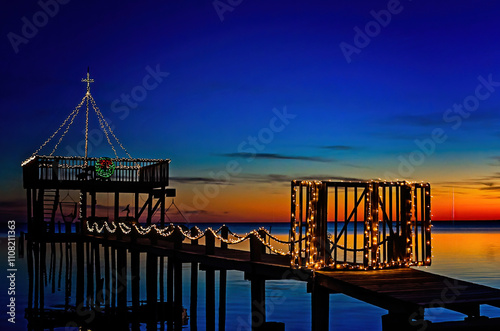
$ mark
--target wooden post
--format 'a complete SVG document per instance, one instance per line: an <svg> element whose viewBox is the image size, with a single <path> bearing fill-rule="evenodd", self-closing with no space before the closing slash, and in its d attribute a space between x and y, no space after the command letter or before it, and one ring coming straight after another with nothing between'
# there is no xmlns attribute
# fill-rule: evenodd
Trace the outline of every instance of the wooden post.
<svg viewBox="0 0 500 331"><path fill-rule="evenodd" d="M226 313L226 296L227 274L227 270L223 269L222 269L218 272L220 272L219 277L219 331L224 331L225 329Z"/></svg>
<svg viewBox="0 0 500 331"><path fill-rule="evenodd" d="M137 250L130 250L131 260L131 267L130 265L131 273L131 285L132 301L132 305L134 313L137 313L139 308L140 294L140 252Z"/></svg>
<svg viewBox="0 0 500 331"><path fill-rule="evenodd" d="M139 194L137 191L134 196L135 215L135 219L138 223L139 219Z"/></svg>
<svg viewBox="0 0 500 331"><path fill-rule="evenodd" d="M160 304L163 308L165 300L164 293L165 288L164 287L164 266L165 256L159 256L159 282Z"/></svg>
<svg viewBox="0 0 500 331"><path fill-rule="evenodd" d="M312 287L311 292L311 309L312 331L329 331L329 291L325 288L313 281L310 285Z"/></svg>
<svg viewBox="0 0 500 331"><path fill-rule="evenodd" d="M169 256L167 262L167 303L171 306L173 305L174 301L174 292L173 294L174 288L174 266L173 257Z"/></svg>
<svg viewBox="0 0 500 331"><path fill-rule="evenodd" d="M182 244L184 237L181 231L179 226L176 226L172 235L173 237L174 244L174 248L175 250L179 250L182 249Z"/></svg>
<svg viewBox="0 0 500 331"><path fill-rule="evenodd" d="M28 232L30 235L33 234L34 229L33 225L32 208L32 190L30 189L26 189L26 194L27 208L27 212L28 220L27 218L28 228Z"/></svg>
<svg viewBox="0 0 500 331"><path fill-rule="evenodd" d="M110 308L110 294L111 296L110 290L111 286L110 285L110 268L109 251L109 247L108 245L104 245L104 260L105 276L104 280L105 282L105 286L104 293L105 293L104 297L105 301L104 303L106 308Z"/></svg>
<svg viewBox="0 0 500 331"><path fill-rule="evenodd" d="M400 254L404 257L403 260L405 262L411 262L411 242L412 238L411 227L411 212L412 198L411 187L405 184L401 186L401 207L400 211L401 213L401 220L402 240L404 241L401 248L405 250Z"/></svg>
<svg viewBox="0 0 500 331"><path fill-rule="evenodd" d="M39 270L40 274L40 279L39 277L40 285L39 289L40 291L40 305L39 307L40 311L44 311L44 275L46 275L45 265L46 261L45 262L46 247L46 243L47 242L43 241L40 244L40 252L39 256L40 262L40 266Z"/></svg>
<svg viewBox="0 0 500 331"><path fill-rule="evenodd" d="M174 305L174 264L173 257L169 255L167 262L167 304L170 310L171 312ZM168 321L168 330L172 330L173 328L173 317L171 314L170 317Z"/></svg>
<svg viewBox="0 0 500 331"><path fill-rule="evenodd" d="M76 244L76 256L77 260L76 263L77 267L76 292L76 307L83 308L84 304L84 262L85 264L84 255L84 244L81 238L78 238Z"/></svg>
<svg viewBox="0 0 500 331"><path fill-rule="evenodd" d="M56 255L55 242L51 242L50 247L51 247L51 251L50 274L53 276L51 277L52 283L51 281L52 289L52 293L55 293L56 281L55 281L56 261Z"/></svg>
<svg viewBox="0 0 500 331"><path fill-rule="evenodd" d="M29 283L28 296L28 308L31 309L33 308L33 281L34 283L33 274L33 246L31 239L29 239L27 243L27 248L28 278Z"/></svg>
<svg viewBox="0 0 500 331"><path fill-rule="evenodd" d="M265 300L265 279L259 276L252 275L250 280L251 282L251 298L252 326L252 330L256 330L266 323L266 319Z"/></svg>
<svg viewBox="0 0 500 331"><path fill-rule="evenodd" d="M418 326L426 325L422 316L417 315L416 317L418 322L412 321L412 313L401 311L395 312L389 311L389 313L382 316L382 330L387 331L413 330L418 330L423 328Z"/></svg>
<svg viewBox="0 0 500 331"><path fill-rule="evenodd" d="M93 280L94 274L93 255L90 248L91 244L92 243L88 242L86 244L86 255L87 277L87 293L85 303L87 307L88 307L92 306L94 302L93 299L94 288L94 284Z"/></svg>
<svg viewBox="0 0 500 331"><path fill-rule="evenodd" d="M90 193L91 199L91 217L94 218L95 218L96 214L96 203L97 205L96 196L96 192L92 192Z"/></svg>
<svg viewBox="0 0 500 331"><path fill-rule="evenodd" d="M175 289L174 291L175 295L174 302L174 324L175 330L182 330L182 262L178 259L174 259L174 285Z"/></svg>
<svg viewBox="0 0 500 331"><path fill-rule="evenodd" d="M151 225L152 219L152 210L153 200L153 196L152 192L149 192L148 197L147 203L148 205L147 223L149 225Z"/></svg>
<svg viewBox="0 0 500 331"><path fill-rule="evenodd" d="M156 320L157 314L157 296L158 264L157 255L148 252L146 259L146 288L147 296L148 318L150 320Z"/></svg>
<svg viewBox="0 0 500 331"><path fill-rule="evenodd" d="M197 331L197 310L198 288L197 289L198 281L198 262L191 262L191 273L190 296L190 327L192 331ZM193 227L191 230L191 237L195 237L199 234L197 228ZM198 240L191 240L191 245L196 246L198 245Z"/></svg>
<svg viewBox="0 0 500 331"><path fill-rule="evenodd" d="M111 250L111 278L112 276L111 291L110 293L111 297L111 307L116 308L116 299L117 279L116 256L116 249L112 245Z"/></svg>
<svg viewBox="0 0 500 331"><path fill-rule="evenodd" d="M161 199L160 202L160 224L163 228L165 224L165 200L166 196L165 186L162 186L160 190L160 195L159 199Z"/></svg>
<svg viewBox="0 0 500 331"><path fill-rule="evenodd" d="M98 243L97 243L92 242L92 247L94 252L95 276L95 304L98 308L103 302L103 280L101 279L100 256L100 247Z"/></svg>
<svg viewBox="0 0 500 331"><path fill-rule="evenodd" d="M125 312L127 308L127 285L128 287L127 280L127 250L124 248L118 248L117 251L117 272L118 276L117 297L117 303L119 311Z"/></svg>
<svg viewBox="0 0 500 331"><path fill-rule="evenodd" d="M212 231L207 230L207 232L205 236L205 254L208 255L214 255L215 253L215 237Z"/></svg>
<svg viewBox="0 0 500 331"><path fill-rule="evenodd" d="M118 222L119 218L120 207L119 206L119 193L117 190L114 194L114 221L117 222Z"/></svg>
<svg viewBox="0 0 500 331"><path fill-rule="evenodd" d="M65 273L65 309L68 310L69 308L69 303L72 290L72 244L67 242L66 241L65 248L65 256L66 254L65 268L66 272ZM75 306L78 307L78 304Z"/></svg>
<svg viewBox="0 0 500 331"><path fill-rule="evenodd" d="M425 233L426 243L425 256L426 260L424 262L425 265L431 265L432 259L431 225L431 188L429 183L427 183L425 189Z"/></svg>
<svg viewBox="0 0 500 331"><path fill-rule="evenodd" d="M225 331L226 311L226 292L227 274L227 270L221 268L219 271L219 331ZM225 224L221 229L221 237L227 241L229 234L229 229ZM221 241L221 249L228 249L228 244Z"/></svg>
<svg viewBox="0 0 500 331"><path fill-rule="evenodd" d="M262 257L262 250L263 250L262 246L264 246L255 233L250 234L250 257L251 261L261 261Z"/></svg>
<svg viewBox="0 0 500 331"><path fill-rule="evenodd" d="M223 225L221 229L221 237L226 240L228 240L229 230L229 228L225 225ZM222 249L226 249L228 248L228 244L222 241L221 242L221 247Z"/></svg>
<svg viewBox="0 0 500 331"><path fill-rule="evenodd" d="M373 183L373 189L370 193L371 197L371 209L370 211L372 219L370 226L371 231L370 242L371 247L370 256L370 265L374 267L379 263L378 249L378 212L377 214L379 203L379 196L378 192L379 188L378 183Z"/></svg>
<svg viewBox="0 0 500 331"><path fill-rule="evenodd" d="M208 331L215 331L215 271L212 267L207 267L206 270L206 329Z"/></svg>
<svg viewBox="0 0 500 331"><path fill-rule="evenodd" d="M39 243L35 242L33 246L34 248L33 252L34 256L35 267L34 270L34 282L35 290L34 295L35 293L34 304L34 309L37 310L39 306L39 295L40 281L39 279L40 275L39 271L40 271L39 250ZM78 299L78 287L77 289L77 301Z"/></svg>

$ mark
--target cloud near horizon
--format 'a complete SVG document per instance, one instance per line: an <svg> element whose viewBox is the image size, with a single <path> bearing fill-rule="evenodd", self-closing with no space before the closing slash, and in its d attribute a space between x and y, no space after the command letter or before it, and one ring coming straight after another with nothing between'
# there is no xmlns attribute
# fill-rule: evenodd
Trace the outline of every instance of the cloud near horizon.
<svg viewBox="0 0 500 331"><path fill-rule="evenodd" d="M302 161L323 162L336 162L336 160L331 158L316 157L306 156L302 156L286 155L275 153L227 153L223 154L218 154L218 156L236 158L246 158L253 159L251 158L260 159L283 160L298 160Z"/></svg>
<svg viewBox="0 0 500 331"><path fill-rule="evenodd" d="M344 151L351 150L355 149L355 147L346 145L329 145L325 146L320 146L320 148L325 149L339 151Z"/></svg>

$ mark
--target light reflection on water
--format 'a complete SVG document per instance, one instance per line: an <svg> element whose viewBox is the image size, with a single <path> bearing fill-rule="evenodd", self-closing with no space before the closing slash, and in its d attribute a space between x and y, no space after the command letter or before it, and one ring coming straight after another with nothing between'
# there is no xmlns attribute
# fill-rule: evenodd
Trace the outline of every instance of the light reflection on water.
<svg viewBox="0 0 500 331"><path fill-rule="evenodd" d="M433 229L433 266L419 268L426 271L494 287L500 288L500 227L475 227L465 223L454 227L436 224ZM286 330L309 330L311 325L310 296L307 292L305 283L291 280L268 280L266 284L266 299L267 321L285 322ZM330 299L330 329L335 330L381 330L381 316L388 312L379 308L340 294L331 294ZM245 280L242 272L227 271L226 330L249 330L250 322L250 282ZM26 328L26 322L23 317L27 299L27 285L26 260L18 260L18 291L16 296L18 304L17 327L21 330ZM198 289L198 329L203 331L205 318L205 272L200 270ZM442 309L426 310L426 317L432 321L461 320L465 315ZM48 307L60 307L64 302L64 275L63 284L54 294L50 293L50 285L46 288L45 303ZM183 264L183 306L190 309L190 264ZM272 233L288 240L288 224L272 225ZM483 305L481 309L482 314L492 317L500 317L500 309ZM261 225L247 224L229 227L236 233L244 233ZM146 289L141 287L141 300L145 300ZM145 258L143 264L141 279L145 280ZM0 327L10 326L3 318L0 322ZM2 251L6 253L5 240L1 240ZM216 272L216 290L218 294L218 273ZM220 304L216 295L216 308ZM7 285L3 279L2 286ZM77 283L73 279L73 287ZM184 330L190 330L188 325Z"/></svg>

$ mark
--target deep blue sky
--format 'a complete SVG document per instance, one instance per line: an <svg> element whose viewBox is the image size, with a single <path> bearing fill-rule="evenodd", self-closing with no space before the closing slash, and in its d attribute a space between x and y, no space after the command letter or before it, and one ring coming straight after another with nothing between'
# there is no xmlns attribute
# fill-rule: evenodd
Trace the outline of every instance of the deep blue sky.
<svg viewBox="0 0 500 331"><path fill-rule="evenodd" d="M464 208L458 217L474 218L471 204L488 213L484 218L500 218L495 206L499 188L500 91L489 91L483 86L481 93L491 92L466 119L444 121L446 110L475 94L479 76L500 82L499 3L492 1L401 1L399 5L392 1L232 1L231 9L219 15L212 1L73 1L60 5L55 15L40 23L37 33L13 47L12 35L22 36L24 23L45 18L37 1L9 2L1 13L2 30L1 107L3 116L0 133L2 158L0 199L6 215L13 201L23 201L20 162L30 156L76 106L85 94L85 85L80 82L89 66L95 82L91 86L93 95L105 116L116 126L115 132L133 157L172 158L173 183L178 189L180 202L192 207L193 189L210 182L210 172L221 172L232 159L241 162L242 171L220 195L202 209L201 216L239 220L248 215L259 217L259 205L264 218L287 217L288 181L297 177L416 179L433 182L438 218L448 218L452 186ZM253 161L237 147L269 126L275 108L282 112L285 108L296 117L264 145ZM373 33L368 44L346 60L340 43L355 45L356 27L362 30L374 24L373 11L387 10L388 5L394 10L389 23ZM448 138L410 172L397 169L419 147L414 141L429 139L435 128L441 128ZM132 108L120 100L141 84L149 72L147 67L167 73L160 83ZM82 137L83 121L82 115L62 144L58 154L67 156L69 148L75 150ZM94 149L93 156L110 155L111 151L104 142Z"/></svg>

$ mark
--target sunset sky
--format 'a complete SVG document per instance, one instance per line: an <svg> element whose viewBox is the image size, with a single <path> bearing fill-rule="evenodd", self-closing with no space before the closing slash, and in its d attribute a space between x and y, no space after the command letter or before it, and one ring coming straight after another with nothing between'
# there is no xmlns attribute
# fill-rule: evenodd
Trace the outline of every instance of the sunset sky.
<svg viewBox="0 0 500 331"><path fill-rule="evenodd" d="M242 0L94 1L44 0L28 2L9 2L2 11L1 130L2 167L0 171L2 223L11 217L23 222L25 206L21 165L59 126L85 95L84 79L88 66L95 83L91 84L92 96L133 158L171 158L171 185L177 189L176 204L194 221L288 221L290 202L290 179L401 179L431 182L434 220L452 219L452 199L454 191L455 219L500 219L500 60L499 27L500 3L492 1L318 1L280 1ZM82 153L84 118L81 114L55 154L67 156ZM113 156L112 149L96 130L90 156ZM96 119L92 119L90 128L99 129ZM49 154L52 148L45 148L41 154Z"/></svg>

